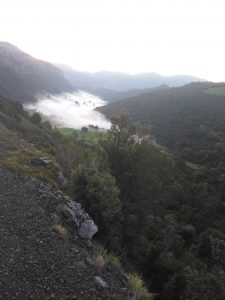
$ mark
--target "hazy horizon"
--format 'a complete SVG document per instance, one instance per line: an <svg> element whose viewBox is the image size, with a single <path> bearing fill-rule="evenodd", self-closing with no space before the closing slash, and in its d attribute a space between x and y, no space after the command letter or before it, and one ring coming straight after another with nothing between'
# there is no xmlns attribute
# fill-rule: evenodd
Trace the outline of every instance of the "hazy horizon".
<svg viewBox="0 0 225 300"><path fill-rule="evenodd" d="M65 64L79 71L93 72L108 71L135 74L154 72L167 76L180 74L189 75L212 81L225 81L225 37L223 33L225 26L225 3L221 0L200 0L196 1L174 0L169 1L163 0L126 0L122 1L116 0L42 0L38 1L32 0L10 0L1 4L0 19L0 40L9 42L24 51L37 58L54 63Z"/></svg>

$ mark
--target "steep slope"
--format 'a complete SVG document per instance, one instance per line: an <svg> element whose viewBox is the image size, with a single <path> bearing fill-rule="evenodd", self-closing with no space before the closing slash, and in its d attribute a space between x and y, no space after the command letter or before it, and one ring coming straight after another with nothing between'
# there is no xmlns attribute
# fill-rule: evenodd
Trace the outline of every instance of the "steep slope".
<svg viewBox="0 0 225 300"><path fill-rule="evenodd" d="M48 122L43 123L31 117L23 110L22 105L11 100L0 97L0 204L1 208L0 221L0 275L0 299L8 300L15 299L62 299L76 299L80 300L95 299L129 299L130 290L127 278L122 269L115 266L105 255L101 254L101 258L104 264L99 267L97 263L97 249L91 238L97 229L91 218L82 208L80 204L73 201L60 190L63 186L58 177L63 177L59 161L57 161L54 144L58 144L61 138L63 139L59 154L64 152L63 146L67 140L62 138L59 132L54 132ZM34 164L38 160L45 155L49 156L47 165Z"/></svg>
<svg viewBox="0 0 225 300"><path fill-rule="evenodd" d="M110 265L104 274L97 274L92 264L93 254L93 246L88 245L84 240L80 239L76 232L72 231L66 237L62 237L54 228L55 219L59 213L58 208L66 203L62 193L50 190L48 186L34 179L24 182L15 174L0 165L0 197L1 213L0 224L1 230L0 263L1 267L0 298L5 300L14 299L98 299L113 299L112 295L117 292L117 299L126 299L122 292L127 286L126 279L118 272L112 275ZM108 283L108 288L101 288L98 284L96 276L99 275Z"/></svg>
<svg viewBox="0 0 225 300"><path fill-rule="evenodd" d="M144 92L148 92L144 90L167 85L170 87L182 86L183 85L192 82L201 81L205 80L186 75L167 76L163 76L156 73L146 73L135 75L130 75L125 73L113 72L99 72L95 73L81 72L76 71L71 68L64 65L57 65L63 72L65 77L74 87L78 89L82 89L93 93L98 95L102 97L108 101L116 101L129 96Z"/></svg>
<svg viewBox="0 0 225 300"><path fill-rule="evenodd" d="M215 166L220 162L221 156L215 155L219 150L221 154L225 151L225 121L224 117L225 109L225 84L203 83L194 83L180 88L173 88L144 94L113 103L97 109L108 117L110 117L123 110L128 111L134 119L151 126L151 132L159 143L171 150L183 155L185 159L198 163L207 163L211 159Z"/></svg>
<svg viewBox="0 0 225 300"><path fill-rule="evenodd" d="M0 42L0 94L4 96L12 98L22 102L35 101L35 95L43 92L50 93L59 93L73 90L72 86L67 82L62 73L58 68L51 64L34 58L18 49L17 47L5 42Z"/></svg>

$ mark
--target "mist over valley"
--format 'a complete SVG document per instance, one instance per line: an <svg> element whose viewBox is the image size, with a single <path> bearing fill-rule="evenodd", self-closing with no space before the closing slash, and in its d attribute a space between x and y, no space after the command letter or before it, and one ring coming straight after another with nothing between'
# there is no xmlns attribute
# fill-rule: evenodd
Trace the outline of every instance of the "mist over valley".
<svg viewBox="0 0 225 300"><path fill-rule="evenodd" d="M34 110L44 115L54 126L59 127L65 127L81 129L84 126L92 125L100 127L98 128L110 129L110 123L100 112L93 110L97 107L103 106L107 103L97 96L91 94L83 91L78 91L71 93L65 93L57 95L49 95L40 97L37 102L25 105L26 109Z"/></svg>

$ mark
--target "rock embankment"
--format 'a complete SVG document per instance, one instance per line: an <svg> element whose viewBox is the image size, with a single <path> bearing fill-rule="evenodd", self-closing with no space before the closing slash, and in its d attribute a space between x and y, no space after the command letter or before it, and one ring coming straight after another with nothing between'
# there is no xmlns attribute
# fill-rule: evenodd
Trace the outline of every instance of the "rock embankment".
<svg viewBox="0 0 225 300"><path fill-rule="evenodd" d="M93 264L93 246L89 239L97 232L97 228L92 220L82 209L80 204L73 202L59 191L53 191L45 184L35 179L26 182L19 176L0 165L0 264L0 299L5 300L19 299L23 300L30 299L41 300L46 299L78 299L82 300L89 299L127 299L127 281L124 275L112 270L112 266L105 267L101 274L97 274ZM58 222L67 234L61 235L54 231L52 226ZM104 286L99 284L100 281L105 283Z"/></svg>

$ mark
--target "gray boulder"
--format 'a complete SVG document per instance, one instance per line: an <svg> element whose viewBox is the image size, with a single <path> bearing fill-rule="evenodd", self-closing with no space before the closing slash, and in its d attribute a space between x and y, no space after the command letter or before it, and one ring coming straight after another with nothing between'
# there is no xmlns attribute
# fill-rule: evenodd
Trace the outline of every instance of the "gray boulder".
<svg viewBox="0 0 225 300"><path fill-rule="evenodd" d="M93 235L97 233L98 229L96 225L94 224L93 220L89 219L87 221L86 219L83 223L82 222L79 230L79 234L81 238L88 239L92 239Z"/></svg>
<svg viewBox="0 0 225 300"><path fill-rule="evenodd" d="M68 197L65 197L66 203L64 206L63 211L64 216L68 219L69 222L73 221L72 222L78 230L79 237L89 240L91 240L94 235L98 230L97 226L95 224L88 214L83 210L81 204L73 201Z"/></svg>
<svg viewBox="0 0 225 300"><path fill-rule="evenodd" d="M98 287L103 288L103 289L108 288L108 284L99 276L97 276L93 279L95 279L95 281L98 286Z"/></svg>

